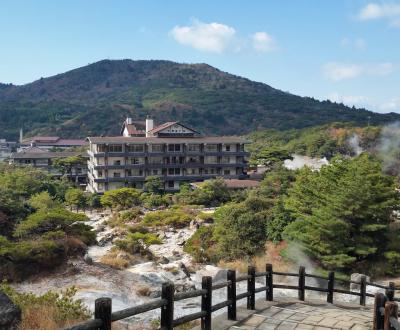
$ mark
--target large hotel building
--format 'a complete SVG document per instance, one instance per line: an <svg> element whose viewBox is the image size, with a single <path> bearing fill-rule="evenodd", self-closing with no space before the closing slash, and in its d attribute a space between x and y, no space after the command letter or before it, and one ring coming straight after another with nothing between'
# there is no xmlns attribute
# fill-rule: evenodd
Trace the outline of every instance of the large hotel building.
<svg viewBox="0 0 400 330"><path fill-rule="evenodd" d="M110 190L123 187L142 188L147 176L159 176L164 183L165 190L178 190L181 182L193 182L218 177L236 179L247 178L246 170L248 153L244 149L244 145L248 142L244 139L239 137L214 137L202 136L197 132L179 122L168 122L154 128L153 119L147 118L144 126L127 118L122 127L121 136L111 137L89 137L88 186L88 191L101 193Z"/></svg>

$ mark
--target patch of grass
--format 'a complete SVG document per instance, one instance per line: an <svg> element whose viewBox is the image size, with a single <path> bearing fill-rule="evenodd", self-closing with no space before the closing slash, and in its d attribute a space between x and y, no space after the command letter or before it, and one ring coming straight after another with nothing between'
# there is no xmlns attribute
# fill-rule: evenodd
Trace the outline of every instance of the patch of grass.
<svg viewBox="0 0 400 330"><path fill-rule="evenodd" d="M109 266L113 268L120 269L124 269L128 267L136 258L130 254L126 252L119 249L113 249L100 258L100 262Z"/></svg>

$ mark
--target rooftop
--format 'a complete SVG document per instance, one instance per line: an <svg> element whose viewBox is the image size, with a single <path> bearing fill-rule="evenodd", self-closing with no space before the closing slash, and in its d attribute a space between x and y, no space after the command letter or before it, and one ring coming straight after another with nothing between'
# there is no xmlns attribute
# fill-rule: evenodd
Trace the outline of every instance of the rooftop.
<svg viewBox="0 0 400 330"><path fill-rule="evenodd" d="M87 139L92 143L98 144L117 143L145 144L148 143L158 144L179 143L249 143L249 141L241 137L236 136L232 136L198 137L169 137L165 138L155 137L132 137L117 136L113 137L88 137Z"/></svg>

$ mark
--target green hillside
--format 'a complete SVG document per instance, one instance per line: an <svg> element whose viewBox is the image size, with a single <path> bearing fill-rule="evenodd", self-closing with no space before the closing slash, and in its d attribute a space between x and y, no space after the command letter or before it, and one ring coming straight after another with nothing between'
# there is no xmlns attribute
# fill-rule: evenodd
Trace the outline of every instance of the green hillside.
<svg viewBox="0 0 400 330"><path fill-rule="evenodd" d="M158 123L167 120L181 120L204 133L213 134L244 134L254 130L270 128L281 130L306 127L340 121L362 126L370 120L371 124L377 125L399 119L400 115L392 113L383 115L326 101L322 102L309 98L296 96L273 88L267 85L223 72L206 64L181 64L164 61L104 60L68 72L20 86L0 84L0 137L16 139L21 125L27 134L56 134L62 136L84 137L88 135L117 134L122 120L128 115L137 120L143 119L147 114L152 115Z"/></svg>

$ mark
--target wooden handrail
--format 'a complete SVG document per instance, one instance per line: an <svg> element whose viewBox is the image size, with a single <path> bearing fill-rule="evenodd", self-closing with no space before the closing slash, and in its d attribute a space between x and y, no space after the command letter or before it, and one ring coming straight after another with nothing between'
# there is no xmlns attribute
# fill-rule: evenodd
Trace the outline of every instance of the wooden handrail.
<svg viewBox="0 0 400 330"><path fill-rule="evenodd" d="M107 330L111 329L111 322L116 321L157 309L161 309L161 329L170 330L179 325L200 319L203 330L211 330L212 313L223 308L227 308L227 315L229 320L236 320L237 311L236 302L247 297L247 309L255 309L255 293L265 292L266 301L273 301L273 289L283 289L298 290L298 299L305 300L305 291L311 291L327 293L327 303L333 303L335 293L354 295L360 297L360 305L365 305L367 297L375 296L366 292L366 285L378 287L386 290L385 299L395 304L392 300L398 300L394 298L395 286L391 281L388 286L369 282L363 276L359 282L335 279L335 272L330 272L328 277L306 273L305 267L300 267L298 273L282 272L274 272L271 264L267 264L264 272L256 272L255 267L249 267L247 275L236 276L235 270L228 270L226 281L213 284L210 277L202 277L202 288L175 294L174 283L163 283L161 298L154 299L150 302L111 313L111 298L100 298L95 300L95 318L66 329L64 330L89 330L96 329ZM174 302L195 297L201 297L201 311L197 312L174 319ZM299 281L297 286L284 284L274 283L272 275L298 277ZM212 306L212 292L226 287L227 293L227 299ZM309 286L305 283L306 277L327 280L327 287ZM360 292L346 290L335 287L336 282L360 285ZM247 281L247 292L236 294L237 282ZM265 286L255 288L255 282L258 277L265 277ZM374 320L379 326L383 321L379 317L376 307ZM397 325L393 320L393 314L388 319L392 318L392 329ZM383 306L380 306L380 311L383 311ZM384 330L384 329L374 327L374 329Z"/></svg>

